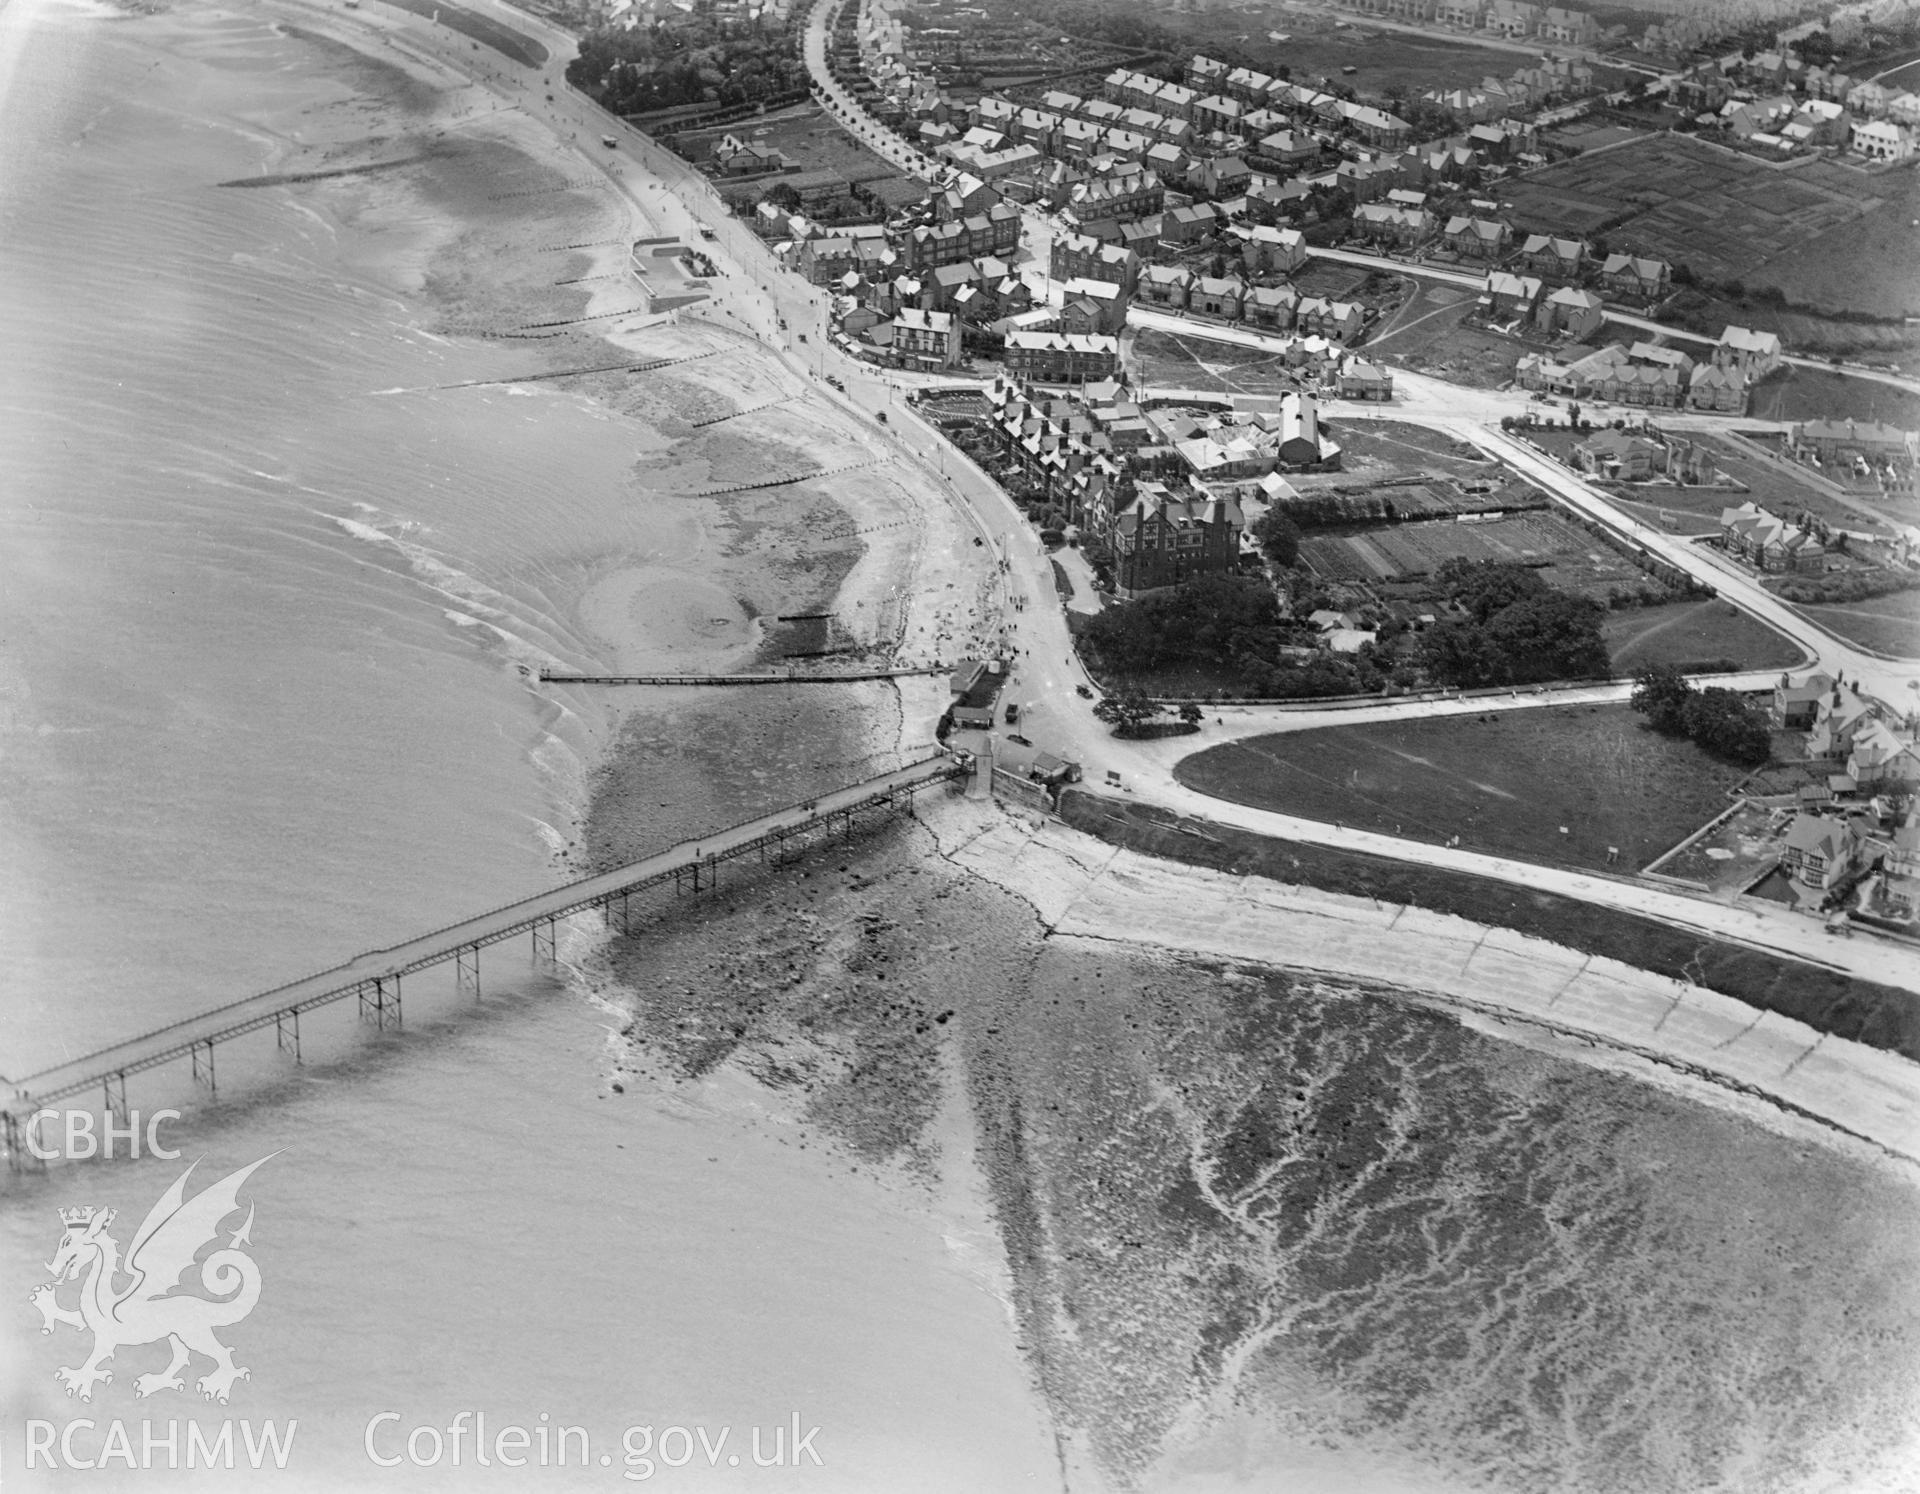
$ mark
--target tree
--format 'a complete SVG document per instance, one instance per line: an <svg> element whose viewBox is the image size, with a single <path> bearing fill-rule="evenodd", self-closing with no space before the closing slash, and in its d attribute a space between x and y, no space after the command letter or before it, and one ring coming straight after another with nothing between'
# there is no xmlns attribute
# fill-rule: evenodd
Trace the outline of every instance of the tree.
<svg viewBox="0 0 1920 1494"><path fill-rule="evenodd" d="M1651 663L1637 673L1629 703L1632 710L1647 717L1650 725L1663 734L1678 735L1686 733L1686 707L1695 692L1685 675L1671 665Z"/></svg>
<svg viewBox="0 0 1920 1494"><path fill-rule="evenodd" d="M1435 573L1435 579L1449 598L1463 606L1482 625L1496 612L1524 598L1548 591L1547 585L1533 568L1511 562L1471 561L1456 557L1445 562Z"/></svg>
<svg viewBox="0 0 1920 1494"><path fill-rule="evenodd" d="M1128 685L1112 696L1104 698L1095 705L1093 713L1097 719L1112 726L1116 736L1127 737L1139 735L1147 723L1162 713L1163 708L1149 698L1139 685Z"/></svg>
<svg viewBox="0 0 1920 1494"><path fill-rule="evenodd" d="M1299 560L1301 536L1298 526L1276 507L1271 509L1254 525L1254 535L1262 551L1273 564L1282 569L1291 569Z"/></svg>
<svg viewBox="0 0 1920 1494"><path fill-rule="evenodd" d="M1735 691L1712 686L1691 695L1684 708L1684 724L1687 736L1703 749L1738 763L1757 766L1768 761L1771 755L1771 732L1766 714Z"/></svg>
<svg viewBox="0 0 1920 1494"><path fill-rule="evenodd" d="M1178 717L1183 724L1196 729L1202 722L1204 713L1197 703L1189 701L1182 704L1178 710Z"/></svg>

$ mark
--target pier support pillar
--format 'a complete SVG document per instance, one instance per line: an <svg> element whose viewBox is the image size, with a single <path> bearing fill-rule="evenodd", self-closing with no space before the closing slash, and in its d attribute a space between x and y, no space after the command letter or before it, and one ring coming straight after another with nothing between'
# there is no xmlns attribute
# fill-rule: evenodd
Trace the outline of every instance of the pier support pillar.
<svg viewBox="0 0 1920 1494"><path fill-rule="evenodd" d="M399 976L379 977L359 989L359 1016L363 1022L371 1015L377 1029L382 1030L391 1022L397 1029L401 1024L401 1001L400 980Z"/></svg>
<svg viewBox="0 0 1920 1494"><path fill-rule="evenodd" d="M542 970L550 971L557 966L556 931L556 920L549 917L536 920L531 928L533 959L535 966Z"/></svg>
<svg viewBox="0 0 1920 1494"><path fill-rule="evenodd" d="M203 1042L195 1042L190 1049L193 1082L205 1085L210 1093L217 1093L217 1084L214 1060L214 1042L210 1039Z"/></svg>
<svg viewBox="0 0 1920 1494"><path fill-rule="evenodd" d="M277 1050L290 1051L296 1064L302 1063L299 1016L299 1012L297 1008L288 1012L276 1013L275 1020Z"/></svg>
<svg viewBox="0 0 1920 1494"><path fill-rule="evenodd" d="M479 969L479 945L462 948L456 951L456 984L458 993L463 996L470 995L477 1002L481 997L481 989Z"/></svg>
<svg viewBox="0 0 1920 1494"><path fill-rule="evenodd" d="M105 1111L124 1127L128 1124L129 1116L124 1071L105 1076L103 1082Z"/></svg>
<svg viewBox="0 0 1920 1494"><path fill-rule="evenodd" d="M0 1144L4 1144L7 1155L9 1170L13 1172L43 1172L47 1170L46 1160L33 1152L27 1145L27 1137L32 1125L31 1119L24 1122L12 1112L0 1113Z"/></svg>

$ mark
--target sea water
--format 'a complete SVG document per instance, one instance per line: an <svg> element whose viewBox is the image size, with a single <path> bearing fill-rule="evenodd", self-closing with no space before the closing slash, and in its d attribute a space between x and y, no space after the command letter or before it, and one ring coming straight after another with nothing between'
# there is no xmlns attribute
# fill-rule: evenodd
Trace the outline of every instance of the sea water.
<svg viewBox="0 0 1920 1494"><path fill-rule="evenodd" d="M219 186L272 168L309 110L341 95L327 55L253 11L126 16L60 0L10 0L0 12L0 927L0 1071L12 1077L554 884L610 723L537 687L538 666L589 667L603 658L573 607L614 559L646 560L658 529L622 482L643 432L578 394L495 383L530 368L526 347L443 336L419 286L440 222L390 223L374 238L326 212L326 194ZM25 1423L195 1421L210 1436L230 1417L303 1424L286 1471L229 1476L236 1487L475 1486L473 1465L389 1469L362 1445L371 1418L392 1411L387 1434L485 1412L493 1425L584 1424L603 1483L629 1472L628 1427L734 1432L714 1459L671 1471L673 1487L756 1487L747 1436L818 1424L823 1469L783 1469L793 1488L1005 1488L1052 1472L1054 1456L1000 1301L939 1228L780 1132L750 1095L619 1096L606 1084L609 1010L491 951L480 1011L370 1045L321 1044L303 1069L255 1052L251 1079L210 1104L175 1073L133 1080L134 1106L189 1102L169 1133L204 1182L263 1157L249 1237L266 1279L258 1309L226 1336L253 1373L223 1408L186 1389L137 1400L132 1376L162 1367L164 1347L126 1348L92 1404L65 1400L51 1372L85 1357L85 1334L42 1338L26 1299L60 1237L55 1206L114 1206L122 1244L185 1162L148 1159L14 1180L0 1222L0 1470L11 1487L59 1486L79 1475L20 1465ZM204 1486L207 1472L168 1474L144 1455L85 1478L93 1487ZM495 1481L573 1484L584 1471L535 1467Z"/></svg>

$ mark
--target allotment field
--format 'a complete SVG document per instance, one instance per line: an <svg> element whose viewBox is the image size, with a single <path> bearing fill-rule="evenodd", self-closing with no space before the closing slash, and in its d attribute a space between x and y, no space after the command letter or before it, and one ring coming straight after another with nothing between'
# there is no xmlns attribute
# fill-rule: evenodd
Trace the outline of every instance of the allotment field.
<svg viewBox="0 0 1920 1494"><path fill-rule="evenodd" d="M1517 221L1528 229L1582 235L1604 234L1612 246L1648 253L1688 266L1703 280L1778 284L1792 302L1835 310L1879 310L1889 294L1902 301L1912 289L1910 261L1890 256L1892 213L1901 213L1913 190L1912 172L1872 173L1821 160L1782 170L1743 155L1676 136L1650 136L1634 143L1581 157L1515 182L1504 189ZM1860 225L1872 214L1870 232Z"/></svg>
<svg viewBox="0 0 1920 1494"><path fill-rule="evenodd" d="M1507 709L1473 716L1337 727L1262 736L1201 751L1178 763L1176 779L1198 792L1263 809L1440 843L1458 835L1463 848L1598 869L1637 871L1729 805L1725 792L1741 780L1744 770L1717 762L1686 741L1659 736L1623 705Z"/></svg>

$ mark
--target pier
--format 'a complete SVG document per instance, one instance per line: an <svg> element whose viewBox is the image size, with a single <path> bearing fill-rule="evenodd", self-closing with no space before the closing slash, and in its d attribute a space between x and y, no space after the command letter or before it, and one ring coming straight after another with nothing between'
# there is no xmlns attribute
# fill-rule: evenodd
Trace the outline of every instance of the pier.
<svg viewBox="0 0 1920 1494"><path fill-rule="evenodd" d="M382 950L371 951L323 972L213 1009L10 1082L0 1122L10 1166L18 1170L29 1159L24 1144L35 1111L76 1095L99 1093L107 1110L125 1122L128 1077L183 1058L191 1064L193 1079L211 1091L216 1088L215 1053L220 1043L272 1028L278 1048L300 1062L300 1018L319 1008L354 999L360 1020L381 1029L402 1023L402 977L452 961L459 994L480 1000L481 950L521 935L529 936L535 965L554 967L558 922L578 912L595 911L627 933L632 897L671 885L677 894L713 888L726 864L744 858L777 865L822 840L851 835L863 824L913 811L916 794L967 776L973 770L966 760L944 753L889 773L679 845L619 869L572 882Z"/></svg>
<svg viewBox="0 0 1920 1494"><path fill-rule="evenodd" d="M895 666L838 671L720 674L709 675L691 674L603 675L563 673L542 668L538 674L541 683L561 684L680 686L720 686L834 684L950 673L951 666L935 663L921 666Z"/></svg>

